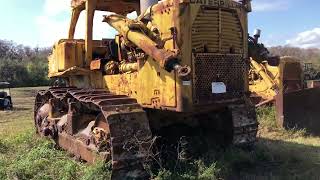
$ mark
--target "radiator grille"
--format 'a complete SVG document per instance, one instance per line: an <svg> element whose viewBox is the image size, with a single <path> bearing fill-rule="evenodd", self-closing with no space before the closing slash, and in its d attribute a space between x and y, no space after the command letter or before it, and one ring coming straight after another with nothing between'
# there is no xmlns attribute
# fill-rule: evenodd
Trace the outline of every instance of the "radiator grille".
<svg viewBox="0 0 320 180"><path fill-rule="evenodd" d="M202 53L196 55L194 65L194 100L196 104L200 104L207 103L213 101L217 101L240 97L243 95L245 88L245 81L244 77L247 75L246 70L246 65L243 59L240 55L221 55L210 53ZM212 94L212 82L224 82L227 88L227 93L223 94Z"/></svg>
<svg viewBox="0 0 320 180"><path fill-rule="evenodd" d="M214 9L207 9L203 8L200 9L194 22L192 28L192 44L193 52L200 53L236 53L240 54L243 53L243 33L240 21L236 11L230 10L223 10L218 8Z"/></svg>

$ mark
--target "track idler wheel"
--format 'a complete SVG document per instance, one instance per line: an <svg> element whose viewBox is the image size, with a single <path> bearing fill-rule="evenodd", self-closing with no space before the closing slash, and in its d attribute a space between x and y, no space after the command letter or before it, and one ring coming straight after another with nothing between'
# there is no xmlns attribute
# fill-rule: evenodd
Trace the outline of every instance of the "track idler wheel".
<svg viewBox="0 0 320 180"><path fill-rule="evenodd" d="M96 146L99 152L101 152L103 151L111 153L111 139L109 125L104 117L102 113L100 113L97 117L94 124L91 129L91 141L90 139L87 143L88 146L90 143L90 141Z"/></svg>
<svg viewBox="0 0 320 180"><path fill-rule="evenodd" d="M42 128L44 123L45 123L49 115L50 105L47 103L46 103L37 110L35 118L35 122L36 132L39 134L45 133L42 135L44 135L46 134L50 132L48 130L44 130L46 131L44 132Z"/></svg>

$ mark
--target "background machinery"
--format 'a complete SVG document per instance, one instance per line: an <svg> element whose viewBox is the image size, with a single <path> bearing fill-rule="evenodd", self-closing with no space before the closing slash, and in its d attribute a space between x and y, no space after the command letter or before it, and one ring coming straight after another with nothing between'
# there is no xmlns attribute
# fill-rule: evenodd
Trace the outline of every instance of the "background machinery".
<svg viewBox="0 0 320 180"><path fill-rule="evenodd" d="M319 80L320 78L320 72L316 69L314 64L312 63L305 63L303 64L304 78L306 81L311 80Z"/></svg>
<svg viewBox="0 0 320 180"><path fill-rule="evenodd" d="M249 145L255 142L258 127L255 110L249 99L248 74L249 67L247 14L251 11L251 5L249 0L239 2L231 0L207 1L172 0L147 0L143 1L135 0L72 0L72 14L68 39L59 40L53 47L53 52L49 59L49 78L60 78L56 86L38 93L35 102L35 125L38 133L52 138L59 146L85 161L93 162L99 159L112 160L112 179L139 178L143 179L148 177L143 165L150 155L154 137L161 137L161 145L175 144L179 141L189 142L179 146L186 152L191 152L190 147L196 148L200 144L205 144L200 149L215 147L217 143L240 145ZM92 31L95 10L117 13L104 17L104 21L120 33L113 39L93 40ZM86 16L86 39L74 39L75 30L80 13L85 10ZM126 14L134 11L138 13L138 18L133 20L126 18Z"/></svg>
<svg viewBox="0 0 320 180"><path fill-rule="evenodd" d="M10 89L10 83L6 82L0 82L0 109L4 110L4 109L8 110L6 109L11 109L13 108L11 96Z"/></svg>
<svg viewBox="0 0 320 180"><path fill-rule="evenodd" d="M306 129L309 134L320 135L320 121L318 120L320 116L320 109L319 105L320 95L320 88L306 88L304 84L304 73L301 65L301 61L293 57L286 56L282 57L272 56L264 46L264 45L258 42L260 35L260 30L256 30L254 37L249 37L249 54L250 58L249 85L250 90L252 93L251 98L257 107L267 104L275 104L276 108L276 119L279 126L286 128Z"/></svg>

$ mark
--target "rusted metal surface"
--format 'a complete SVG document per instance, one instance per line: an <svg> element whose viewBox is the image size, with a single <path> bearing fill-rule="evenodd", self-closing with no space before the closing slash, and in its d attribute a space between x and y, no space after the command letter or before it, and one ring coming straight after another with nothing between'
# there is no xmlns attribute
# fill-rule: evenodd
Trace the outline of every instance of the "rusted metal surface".
<svg viewBox="0 0 320 180"><path fill-rule="evenodd" d="M178 59L178 54L172 50L168 50L161 47L148 36L147 36L143 30L145 30L148 28L142 23L137 21L131 20L123 16L117 15L111 15L107 16L104 16L104 22L107 22L111 26L117 30L124 38L128 40L140 48L147 54L150 56L160 64L160 66L168 71L176 70L178 72L179 76L184 77L189 75L191 71L190 67L186 66L180 66ZM137 29L142 29L138 32Z"/></svg>
<svg viewBox="0 0 320 180"><path fill-rule="evenodd" d="M255 107L249 103L245 103L243 104L230 106L230 110L232 115L233 128L232 126L233 134L233 141L232 143L239 146L251 144L255 143L258 130L258 124L256 116Z"/></svg>
<svg viewBox="0 0 320 180"><path fill-rule="evenodd" d="M320 80L310 80L306 82L307 86L307 88L320 88Z"/></svg>
<svg viewBox="0 0 320 180"><path fill-rule="evenodd" d="M58 145L72 153L79 158L93 163L99 159L108 160L108 158L112 158L113 174L113 179L122 179L123 177L132 178L144 178L148 176L143 168L142 163L147 154L148 149L143 148L149 148L148 144L151 137L148 120L145 113L139 104L134 99L123 96L119 96L108 93L101 89L54 88L41 92L37 95L35 109L35 124L39 133L45 136L48 136L55 140Z"/></svg>
<svg viewBox="0 0 320 180"><path fill-rule="evenodd" d="M235 98L239 98L243 97L245 90L245 77L241 74L245 74L246 70L246 65L242 57L238 55L231 55L233 54L226 55L211 53L200 53L196 54L194 66L194 87L194 102L197 104L203 104L218 101L231 99ZM223 82L226 86L226 93L218 94L212 93L212 82Z"/></svg>
<svg viewBox="0 0 320 180"><path fill-rule="evenodd" d="M119 66L119 68L120 72L125 73L135 72L138 71L138 63L121 63Z"/></svg>
<svg viewBox="0 0 320 180"><path fill-rule="evenodd" d="M40 91L36 97L35 112L35 123L38 133L44 136L51 137L59 146L73 154L78 158L86 161L92 163L98 160L112 160L113 174L113 179L134 178L147 178L148 176L142 165L143 161L149 156L151 146L150 141L152 137L147 116L135 99L130 98L124 95L117 95L111 94L102 89L59 88L51 88L47 91ZM255 142L258 128L254 108L250 103L239 102L228 107L231 114L231 126L227 126L224 132L230 132L232 136L230 140L232 144L241 146L251 144ZM155 113L152 118L157 118ZM195 118L198 113L194 113ZM199 122L203 121L199 118ZM169 123L176 123L174 121Z"/></svg>
<svg viewBox="0 0 320 180"><path fill-rule="evenodd" d="M219 9L209 8L203 7L198 13L195 21L192 26L192 48L194 53L234 53L241 54L244 46L243 39L243 33L239 17L238 18L235 10L228 9L228 10L223 9ZM211 31L214 29L218 29L219 27L220 31Z"/></svg>
<svg viewBox="0 0 320 180"><path fill-rule="evenodd" d="M76 51L68 50L67 54L73 57L78 57L80 64L69 60L57 57L49 62L49 66L53 67L58 64L64 64L69 65L63 69L49 68L50 77L67 77L72 85L80 87L93 87L100 88L104 87L116 94L124 94L135 97L140 104L146 108L166 109L178 112L193 111L198 104L194 102L194 80L192 76L194 60L193 56L207 52L212 53L229 54L242 57L243 62L247 60L247 12L244 7L245 3L239 3L232 1L223 1L213 4L208 1L166 0L153 5L148 11L133 22L122 17L117 24L128 28L116 27L127 30L114 38L112 50L119 48L117 52L107 52L103 54L97 53L97 49L110 50L110 43L105 44L101 43L97 44L88 37L85 41L70 39L65 41L78 43L81 48L76 47ZM73 13L70 28L69 38L74 38L74 33L79 13L86 8L91 12L86 14L87 18L86 28L92 30L92 11L96 10L111 11L126 16L113 9L120 8L123 13L132 4L139 9L139 1L129 1L99 0L95 1L83 0L72 0ZM125 72L133 76L129 78L124 78L125 74L118 71L105 72L105 67L101 69L101 75L97 71L83 74L82 69L89 69L91 58L102 58L107 62L114 61L120 64L123 60L134 64L140 58L125 58L129 53L137 55L143 54L137 71ZM151 42L132 34L133 39L129 38L131 31L145 35ZM239 98L228 96L224 104L233 103L229 100ZM244 90L247 91L247 77L244 77ZM70 72L68 67L83 68ZM171 70L170 74L164 71L164 67ZM129 41L136 39L138 46ZM217 43L221 45L221 49L216 48ZM209 82L204 86L208 87L213 82ZM223 101L224 97L220 97L219 102ZM92 33L87 30L87 36ZM243 77L242 73L236 77ZM221 37L215 35L221 33ZM57 48L55 54L59 54ZM110 79L108 75L114 75ZM160 93L154 96L154 92ZM206 62L211 65L210 60ZM163 68L158 68L159 64ZM89 8L89 2L92 3ZM95 67L90 69L99 69ZM213 107L215 102L211 103ZM226 79L229 77L221 77Z"/></svg>
<svg viewBox="0 0 320 180"><path fill-rule="evenodd" d="M203 1L193 2L186 0L169 0L161 1L153 6L136 20L131 20L123 16L128 12L138 9L139 1L122 0L118 1L110 0L73 0L72 5L74 9L69 37L73 38L75 25L80 11L86 9L87 27L86 40L79 42L80 47L75 51L68 50L65 54L78 57L85 52L80 65L68 66L68 68L50 68L50 74L69 78L69 86L105 88L103 89L53 88L39 93L36 99L35 112L35 123L39 133L52 138L62 147L80 158L92 163L101 158L107 160L111 157L113 172L113 179L139 178L144 179L149 178L141 163L147 158L150 147L151 132L149 124L159 121L159 126L180 124L191 127L195 124L204 127L209 134L214 134L217 122L215 117L221 109L228 120L218 132L230 135L229 140L235 145L248 145L255 141L258 128L254 108L251 104L246 102L247 80L247 32L247 12L240 3L222 1L227 3L209 4ZM94 10L112 11L121 15L105 16L105 20L119 32L114 41L98 45L92 41L93 14ZM225 84L227 89L225 93L214 94L212 82L220 82ZM101 62L94 62L92 58L102 59L107 67L101 68ZM59 57L54 61L49 61L52 66L66 62L59 62ZM98 48L105 49L106 53L95 53ZM161 116L170 117L162 121ZM206 127L207 123L213 126Z"/></svg>
<svg viewBox="0 0 320 180"><path fill-rule="evenodd" d="M319 104L320 100L320 89L318 88L304 89L303 78L303 72L301 66L300 61L293 57L286 56L279 58L280 62L278 66L271 66L267 63L258 63L251 58L251 75L250 89L252 92L252 99L256 104L257 107L268 104L275 104L276 108L276 119L278 126L288 129L304 129L309 133L315 135L320 135L320 124L319 120L320 112L320 108Z"/></svg>
<svg viewBox="0 0 320 180"><path fill-rule="evenodd" d="M102 64L101 65L101 60L99 59L97 60L95 60L91 61L90 66L90 70L101 70Z"/></svg>
<svg viewBox="0 0 320 180"><path fill-rule="evenodd" d="M140 7L140 5L139 0L97 0L96 6L96 10L114 12L120 14L126 14L135 11L139 11ZM85 3L91 0L72 0L71 3L72 8L86 9L85 8Z"/></svg>
<svg viewBox="0 0 320 180"><path fill-rule="evenodd" d="M320 101L320 88L312 88L310 89L306 89L298 91L294 91L285 93L281 93L276 96L276 111L277 122L280 127L291 129L293 128L298 129L305 129L309 133L315 135L320 135L320 106L318 105Z"/></svg>
<svg viewBox="0 0 320 180"><path fill-rule="evenodd" d="M318 105L320 101L320 89L316 88L304 89L303 84L303 72L301 66L299 62L293 58L289 57L281 58L282 62L280 64L281 73L280 77L280 86L278 94L275 96L276 110L276 117L278 125L285 128L292 129L292 128L299 129L305 129L309 133L315 135L320 135L320 123L319 119L320 115L320 106Z"/></svg>
<svg viewBox="0 0 320 180"><path fill-rule="evenodd" d="M165 50L166 49L157 48L157 43L152 40L146 35L142 32L132 30L131 31L130 26L136 25L134 26L140 26L141 29L146 29L145 25L134 21L127 18L123 16L117 15L110 15L104 17L104 22L106 22L111 26L115 28L120 34L140 48L146 53L152 57L157 61L158 61L161 67L165 67L169 61L174 60L177 58L177 54L174 54L173 52Z"/></svg>

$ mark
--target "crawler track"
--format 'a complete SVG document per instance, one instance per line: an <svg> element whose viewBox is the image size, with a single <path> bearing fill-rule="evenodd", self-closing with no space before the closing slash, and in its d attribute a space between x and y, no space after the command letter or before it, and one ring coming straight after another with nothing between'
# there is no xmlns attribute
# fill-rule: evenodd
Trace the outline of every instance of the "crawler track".
<svg viewBox="0 0 320 180"><path fill-rule="evenodd" d="M79 158L93 163L99 159L106 160L112 160L112 179L139 178L145 179L148 176L143 167L142 163L148 155L148 151L150 147L151 132L149 128L149 123L146 114L136 100L122 95L114 95L99 89L58 88L51 88L48 90L39 92L36 98L35 109L35 123L38 133L45 136L49 136L56 141L58 145L72 153Z"/></svg>
<svg viewBox="0 0 320 180"><path fill-rule="evenodd" d="M150 156L151 148L152 134L149 125L149 121L145 112L135 99L122 95L115 95L107 92L101 89L82 89L70 87L66 88L51 88L48 90L39 92L36 97L35 108L35 124L37 131L40 135L47 136L53 139L57 145L70 152L78 158L91 163L99 160L112 161L112 180L125 179L148 179L148 175L143 167L143 163ZM232 132L232 139L231 143L235 145L245 146L253 144L256 140L258 125L253 107L244 103L242 104L229 106L229 111L233 122L223 130Z"/></svg>
<svg viewBox="0 0 320 180"><path fill-rule="evenodd" d="M234 145L243 146L249 146L253 145L256 140L256 138L258 130L258 124L255 111L254 106L246 104L242 104L240 105L234 105L229 107L230 110L232 115L233 123L233 138L232 142Z"/></svg>

